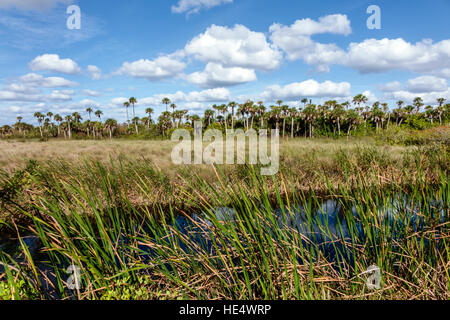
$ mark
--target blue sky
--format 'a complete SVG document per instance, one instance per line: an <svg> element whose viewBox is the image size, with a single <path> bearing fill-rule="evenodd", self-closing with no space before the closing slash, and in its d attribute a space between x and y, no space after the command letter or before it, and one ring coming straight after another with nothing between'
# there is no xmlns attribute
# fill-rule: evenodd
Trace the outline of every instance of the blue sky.
<svg viewBox="0 0 450 320"><path fill-rule="evenodd" d="M124 121L126 116L122 103L131 96L138 98L137 114L143 117L145 108L153 107L157 116L164 108L160 102L163 97L168 96L181 108L200 113L213 104L228 101L263 100L267 106L280 99L294 106L305 96L319 103L328 99L347 100L359 93L365 93L371 101L388 101L392 108L399 99L408 102L420 95L427 104L434 104L437 97L450 98L450 52L449 23L450 4L448 0L419 1L398 0L394 1L336 0L305 1L301 0L132 0L125 1L49 0L0 0L0 120L0 124L13 124L19 114L27 121L34 123L33 113L50 111L63 115L77 111L82 113L89 106L102 110L106 116ZM67 8L72 3L81 8L81 30L70 30L66 28ZM366 11L371 4L381 8L381 30L368 30L366 22L370 15Z"/></svg>

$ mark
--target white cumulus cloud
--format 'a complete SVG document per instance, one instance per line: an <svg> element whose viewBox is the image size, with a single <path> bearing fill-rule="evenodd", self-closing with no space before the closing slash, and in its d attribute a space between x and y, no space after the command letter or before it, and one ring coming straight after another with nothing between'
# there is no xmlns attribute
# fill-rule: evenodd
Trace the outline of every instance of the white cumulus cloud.
<svg viewBox="0 0 450 320"><path fill-rule="evenodd" d="M41 75L33 73L28 74L23 76L19 78L20 83L25 85L35 87L53 88L64 87L70 87L78 85L78 83L71 81L61 77L45 77Z"/></svg>
<svg viewBox="0 0 450 320"><path fill-rule="evenodd" d="M448 87L446 79L436 77L432 76L422 76L417 78L408 80L406 87L407 90L413 93L439 92L447 91Z"/></svg>
<svg viewBox="0 0 450 320"><path fill-rule="evenodd" d="M77 63L70 59L62 59L56 54L45 54L35 58L34 60L30 62L29 67L34 71L47 71L68 74L78 74L81 70L77 64Z"/></svg>
<svg viewBox="0 0 450 320"><path fill-rule="evenodd" d="M432 76L421 76L407 81L405 86L398 82L397 81L395 86L386 85L384 86L379 86L380 90L384 92L384 99L397 100L401 100L407 103L412 103L416 97L421 97L426 104L436 104L436 99L441 98L450 99L450 87L445 79Z"/></svg>
<svg viewBox="0 0 450 320"><path fill-rule="evenodd" d="M254 70L237 67L231 68L224 68L222 65L214 63L208 63L205 68L203 72L196 72L188 75L186 78L189 82L193 83L201 87L210 88L231 86L250 82L258 80Z"/></svg>
<svg viewBox="0 0 450 320"><path fill-rule="evenodd" d="M433 44L432 40L424 40L415 44L409 43L401 38L395 39L389 39L385 38L380 40L374 39L367 39L360 43L351 43L344 59L344 65L354 68L363 73L381 72L393 70L406 70L421 73L433 73L438 74L442 72L442 69L450 68L450 40L446 40ZM343 62L336 61L337 65Z"/></svg>
<svg viewBox="0 0 450 320"><path fill-rule="evenodd" d="M320 83L312 79L301 82L292 83L282 87L278 85L268 86L262 94L262 98L268 101L274 101L279 99L286 100L298 100L306 97L310 98L335 97L345 97L350 95L351 87L350 83L346 82L336 83L331 81L327 81Z"/></svg>
<svg viewBox="0 0 450 320"><path fill-rule="evenodd" d="M233 2L233 0L179 0L179 2L171 8L172 12L175 13L185 13L189 14L198 13L200 10L207 9L225 4L228 4Z"/></svg>
<svg viewBox="0 0 450 320"><path fill-rule="evenodd" d="M74 2L74 0L0 0L0 8L11 8L13 7L20 10L36 10L40 11L52 8L59 4L68 4Z"/></svg>
<svg viewBox="0 0 450 320"><path fill-rule="evenodd" d="M256 32L250 30L242 25L236 25L232 28L220 26L212 25L203 33L191 40L184 49L184 53L206 63L210 62L222 65L223 67L230 68L237 67L249 69L264 70L268 71L278 69L282 60L282 56L281 52L268 42L264 33Z"/></svg>
<svg viewBox="0 0 450 320"><path fill-rule="evenodd" d="M344 51L334 44L323 44L315 41L310 37L317 34L321 34L328 33L348 36L352 31L349 20L346 15L335 14L322 17L317 21L309 19L298 20L290 26L286 26L279 24L274 24L269 28L271 41L285 52L289 60L294 60L303 59L307 64L316 65L319 71L328 71L328 65L342 59L345 54Z"/></svg>
<svg viewBox="0 0 450 320"><path fill-rule="evenodd" d="M143 78L152 81L165 79L177 76L185 69L186 65L185 63L167 56L161 56L154 60L142 59L137 61L131 62L125 62L122 66L115 74L123 74L127 75L131 77L139 78Z"/></svg>
<svg viewBox="0 0 450 320"><path fill-rule="evenodd" d="M103 95L102 93L94 90L86 89L82 91L84 94L92 97L98 97Z"/></svg>
<svg viewBox="0 0 450 320"><path fill-rule="evenodd" d="M102 72L100 68L96 66L92 65L89 65L87 69L87 71L93 80L100 80L102 75Z"/></svg>
<svg viewBox="0 0 450 320"><path fill-rule="evenodd" d="M163 98L168 98L174 103L193 103L216 102L224 102L230 100L230 91L225 88L215 88L201 91L194 91L187 93L180 91L170 94L157 94L151 97L143 98L138 99L138 105L162 106L161 102ZM128 101L128 98L119 97L111 100L111 104L118 106L122 106L124 102Z"/></svg>

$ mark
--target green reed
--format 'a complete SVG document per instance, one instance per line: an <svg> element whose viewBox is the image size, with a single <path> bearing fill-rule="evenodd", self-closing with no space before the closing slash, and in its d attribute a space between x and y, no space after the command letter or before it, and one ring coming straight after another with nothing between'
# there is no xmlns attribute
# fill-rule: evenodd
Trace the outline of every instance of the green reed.
<svg viewBox="0 0 450 320"><path fill-rule="evenodd" d="M42 243L41 253L33 256L20 239L20 256L1 252L0 257L9 291L1 298L82 299L121 298L132 299L322 299L448 299L450 290L449 257L449 191L447 170L439 169L439 182L430 185L419 166L415 182L405 177L406 183L377 184L379 171L369 169L355 174L348 165L347 171L354 178L353 187L330 184L325 174L322 178L328 192L317 196L313 191L298 190L295 175L285 176L284 171L273 177L260 177L258 167L242 166L238 174L228 172L220 167L215 168L216 180L211 182L181 169L181 184L167 186L167 178L149 162L131 163L113 161L107 166L89 159L82 165L74 167L64 162L54 162L50 169L41 167L32 178L42 191L33 195L32 206L16 208L32 222L27 227L17 227L16 235L34 234ZM382 285L380 290L371 291L365 286L366 276L361 274L375 263L382 270ZM69 290L66 282L69 275L65 271L70 264L81 267L81 290ZM337 222L331 225L327 214L321 210L321 203L328 198L339 204ZM222 207L235 211L234 221L223 221L216 216L216 209ZM51 290L44 290L40 283L49 274L44 272L43 264L49 270L55 286ZM156 202L155 184L160 184L168 201L164 204ZM300 207L303 211L304 233L293 227ZM192 223L186 230L178 223L180 215ZM133 196L145 199L137 206L129 191L135 191Z"/></svg>

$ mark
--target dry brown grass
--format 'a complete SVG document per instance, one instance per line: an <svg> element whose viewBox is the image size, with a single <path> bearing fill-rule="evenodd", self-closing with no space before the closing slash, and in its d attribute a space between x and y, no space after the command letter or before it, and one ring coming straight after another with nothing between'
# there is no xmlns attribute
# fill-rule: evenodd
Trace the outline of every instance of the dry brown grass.
<svg viewBox="0 0 450 320"><path fill-rule="evenodd" d="M25 142L0 140L0 165L3 170L11 172L18 168L22 168L29 160L34 160L45 162L52 160L61 159L72 163L76 163L86 158L98 160L105 163L109 162L110 158L116 159L120 156L124 156L130 159L140 159L144 158L151 161L160 169L176 169L171 160L171 150L176 143L168 141L114 140L95 141L83 140L52 140L48 142L29 141ZM302 139L282 140L280 144L280 153L283 161L303 159L307 160L314 156L319 161L329 161L341 150L352 151L361 146L376 146L372 139L357 139L349 141L343 140L321 139L312 140ZM377 146L395 158L399 157L406 151L413 147L389 146Z"/></svg>

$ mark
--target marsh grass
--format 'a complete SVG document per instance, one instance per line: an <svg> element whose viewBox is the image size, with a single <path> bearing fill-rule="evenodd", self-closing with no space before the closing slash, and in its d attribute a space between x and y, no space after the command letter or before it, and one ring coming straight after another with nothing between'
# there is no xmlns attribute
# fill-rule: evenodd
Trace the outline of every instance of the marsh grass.
<svg viewBox="0 0 450 320"><path fill-rule="evenodd" d="M231 168L224 166L215 167L179 168L174 175L147 158L112 157L74 162L63 159L34 163L12 174L3 171L3 190L12 190L2 203L11 213L10 219L3 218L4 226L19 238L21 258L1 251L0 258L4 271L1 277L8 285L0 291L0 298L29 299L38 298L85 299L450 299L449 248L450 224L449 219L448 154L429 149L403 149L393 155L391 149L356 143L346 147L331 147L319 142L304 147L310 152L295 155L296 144L292 142L283 146L282 169L276 177L260 177L258 167L244 165ZM374 263L382 269L382 286L380 290L368 291L363 273ZM79 265L82 270L82 290L67 290L68 265ZM339 204L340 210L336 226L332 226L320 206L326 198ZM43 248L34 256L21 239L30 233L40 238ZM231 220L219 218L216 208L228 208L236 214ZM303 213L305 221L302 233L295 222L300 209ZM19 213L24 219L17 219Z"/></svg>

